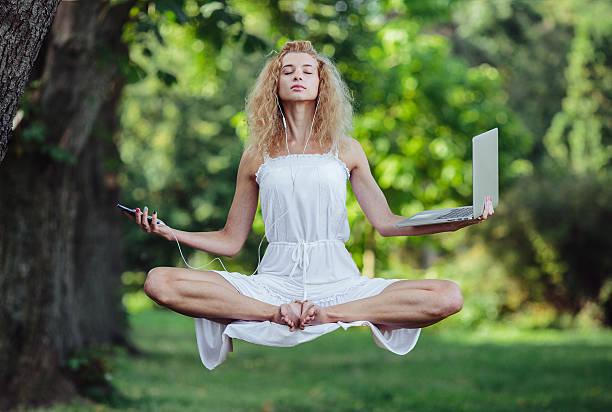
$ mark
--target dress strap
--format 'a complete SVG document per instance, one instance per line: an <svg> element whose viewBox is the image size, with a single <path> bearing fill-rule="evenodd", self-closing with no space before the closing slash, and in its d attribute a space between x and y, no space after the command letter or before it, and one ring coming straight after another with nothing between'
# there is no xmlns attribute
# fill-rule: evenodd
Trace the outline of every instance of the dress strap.
<svg viewBox="0 0 612 412"><path fill-rule="evenodd" d="M339 158L339 150L337 142L334 141L330 150L330 153L334 155L338 160Z"/></svg>

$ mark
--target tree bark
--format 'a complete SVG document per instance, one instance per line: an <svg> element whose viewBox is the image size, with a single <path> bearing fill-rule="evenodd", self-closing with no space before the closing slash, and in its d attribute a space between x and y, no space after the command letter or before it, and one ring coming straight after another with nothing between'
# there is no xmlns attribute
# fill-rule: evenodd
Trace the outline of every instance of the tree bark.
<svg viewBox="0 0 612 412"><path fill-rule="evenodd" d="M15 115L31 71L45 37L61 0L3 0L0 4L0 163L4 158L6 153Z"/></svg>
<svg viewBox="0 0 612 412"><path fill-rule="evenodd" d="M112 7L108 1L62 2L47 40L39 88L31 96L31 104L38 109L27 115L22 122L23 128L38 122L44 125L44 142L36 147L22 138L21 129L17 130L0 171L0 374L0 409L21 405L35 405L63 399L74 394L74 386L61 371L65 361L76 349L101 343L125 342L125 324L120 302L121 245L120 216L113 208L118 195L115 168L108 166L120 163L113 135L117 124L115 112L123 84L118 68L118 59L127 57L127 49L121 42L121 35L134 1L118 2ZM50 148L67 154L72 161L59 161L50 156Z"/></svg>

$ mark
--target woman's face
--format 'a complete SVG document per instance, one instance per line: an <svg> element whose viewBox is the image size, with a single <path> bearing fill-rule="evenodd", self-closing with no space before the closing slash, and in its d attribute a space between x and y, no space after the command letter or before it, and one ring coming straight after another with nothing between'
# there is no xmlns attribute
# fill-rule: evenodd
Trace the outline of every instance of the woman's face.
<svg viewBox="0 0 612 412"><path fill-rule="evenodd" d="M319 81L318 68L318 63L316 59L307 53L302 53L292 52L284 56L282 60L278 86L278 92L279 96L282 101L304 101L315 100L318 94Z"/></svg>

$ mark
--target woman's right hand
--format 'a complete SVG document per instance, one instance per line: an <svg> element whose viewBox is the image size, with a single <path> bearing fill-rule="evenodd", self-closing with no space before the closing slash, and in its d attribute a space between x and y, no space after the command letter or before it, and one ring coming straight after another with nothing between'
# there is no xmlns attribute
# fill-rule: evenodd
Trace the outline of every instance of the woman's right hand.
<svg viewBox="0 0 612 412"><path fill-rule="evenodd" d="M124 214L137 223L145 233L152 233L165 238L168 240L173 240L171 229L162 221L157 218L157 213L158 212L154 211L151 222L148 221L148 207L145 206L143 212L138 208L135 209L137 215L133 216L124 212Z"/></svg>

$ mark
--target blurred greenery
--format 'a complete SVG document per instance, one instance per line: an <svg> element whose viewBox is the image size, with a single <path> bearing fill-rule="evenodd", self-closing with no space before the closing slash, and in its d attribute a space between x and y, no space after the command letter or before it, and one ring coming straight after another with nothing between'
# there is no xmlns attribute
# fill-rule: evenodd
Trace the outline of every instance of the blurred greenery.
<svg viewBox="0 0 612 412"><path fill-rule="evenodd" d="M610 296L612 267L607 256L611 208L610 190L612 179L609 168L612 149L612 133L610 111L612 107L612 76L610 54L612 24L603 15L612 11L612 3L605 1L582 2L573 1L549 2L507 1L489 2L471 1L456 9L454 20L457 24L456 48L473 61L487 61L499 67L510 96L509 105L537 136L535 148L528 157L535 166L534 172L518 181L501 196L503 204L495 223L483 231L490 244L488 250L502 262L507 276L519 281L515 286L522 298L512 305L502 300L496 301L501 313L513 317L520 313L532 318L533 313L548 313L536 324L560 327L581 324L612 324ZM474 23L468 16L479 16Z"/></svg>
<svg viewBox="0 0 612 412"><path fill-rule="evenodd" d="M612 325L610 305L612 271L606 255L610 225L612 73L611 67L612 5L604 0L529 1L525 0L408 2L393 0L310 1L244 0L215 2L162 0L139 3L133 10L134 23L124 33L130 45L130 60L124 64L129 84L122 97L120 138L122 203L158 211L161 219L176 228L194 231L222 229L232 200L238 163L247 141L243 102L269 52L291 39L306 38L335 61L355 97L354 137L362 143L375 177L396 214L410 215L423 209L469 204L471 197L470 141L472 136L497 126L500 131L500 212L485 224L455 233L423 237L382 239L366 220L352 194L347 204L352 232L348 247L362 272L369 275L400 278L441 277L456 280L462 285L466 303L461 316L449 322L472 326L502 320L532 327ZM148 307L146 298L138 289L148 268L159 265L183 265L175 245L139 232L126 219L126 304L131 311ZM259 212L242 254L224 261L229 270L251 273L256 264L257 247L264 231ZM206 263L214 256L192 251L186 256L195 267Z"/></svg>
<svg viewBox="0 0 612 412"><path fill-rule="evenodd" d="M425 328L415 349L403 357L377 348L367 328L351 328L347 331L339 331L293 348L272 348L234 341L234 351L222 365L212 371L206 370L200 362L195 344L192 319L164 310L142 312L130 317L132 339L144 352L144 356L134 357L121 352L110 360L113 367L110 379L122 395L108 403L78 400L70 404L35 410L41 412L142 410L147 411L400 411L414 410L423 411L608 411L612 406L611 382L612 352L612 335L610 331L595 331L523 330L513 327L474 330L446 328L444 320L439 328Z"/></svg>

